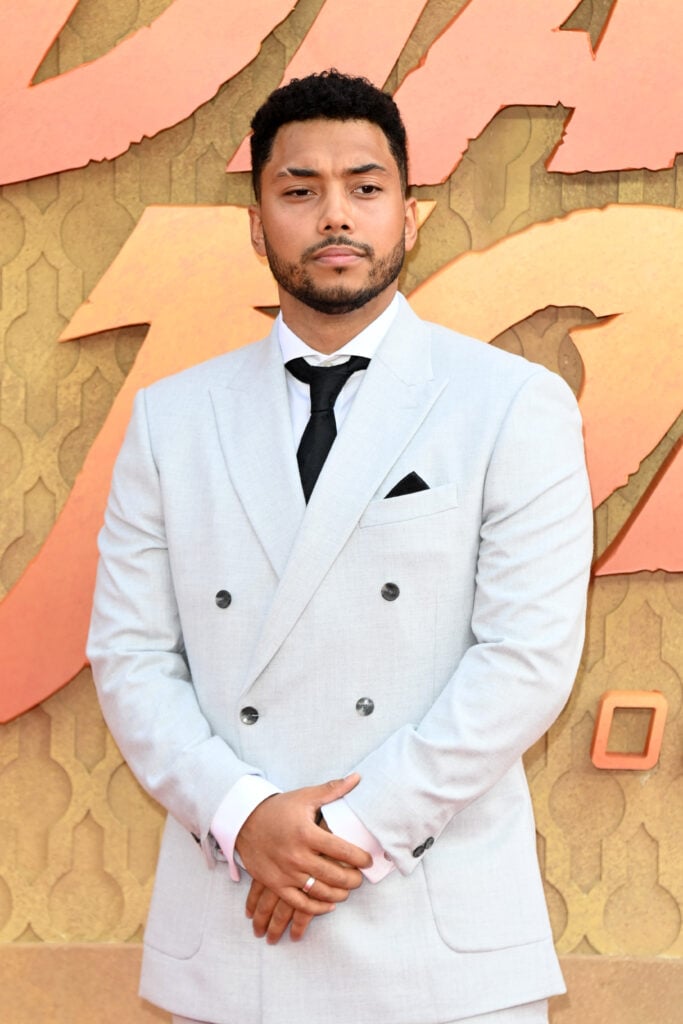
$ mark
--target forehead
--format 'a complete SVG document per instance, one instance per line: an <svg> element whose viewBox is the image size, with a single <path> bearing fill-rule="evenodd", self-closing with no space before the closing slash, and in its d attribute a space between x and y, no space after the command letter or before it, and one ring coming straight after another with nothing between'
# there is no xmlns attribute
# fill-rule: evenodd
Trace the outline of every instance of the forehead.
<svg viewBox="0 0 683 1024"><path fill-rule="evenodd" d="M315 171L343 170L375 163L386 169L388 173L398 175L398 168L383 130L374 123L363 119L346 121L327 119L314 119L305 121L289 122L278 129L273 142L270 158L264 168L264 176L273 177L289 167L308 168Z"/></svg>

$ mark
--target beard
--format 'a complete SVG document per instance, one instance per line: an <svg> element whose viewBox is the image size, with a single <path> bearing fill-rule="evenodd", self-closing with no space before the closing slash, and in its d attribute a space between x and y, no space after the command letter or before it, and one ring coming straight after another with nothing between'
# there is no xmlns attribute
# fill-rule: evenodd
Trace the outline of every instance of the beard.
<svg viewBox="0 0 683 1024"><path fill-rule="evenodd" d="M270 270L278 285L289 294L307 306L318 312L329 315L345 314L360 308L377 296L396 280L402 268L405 257L405 241L403 235L387 256L377 260L373 248L366 243L356 242L343 236L329 238L305 251L299 263L289 263L281 259L271 248L264 234L264 243ZM314 282L306 267L306 262L316 253L327 247L344 245L362 250L369 265L366 283L354 290L342 283L321 287ZM341 280L345 272L343 268L338 268L337 273Z"/></svg>

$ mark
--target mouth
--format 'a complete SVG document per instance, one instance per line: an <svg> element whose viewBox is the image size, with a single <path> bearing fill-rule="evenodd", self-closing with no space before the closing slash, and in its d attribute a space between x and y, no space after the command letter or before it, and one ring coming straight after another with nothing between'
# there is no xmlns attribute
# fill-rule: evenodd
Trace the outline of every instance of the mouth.
<svg viewBox="0 0 683 1024"><path fill-rule="evenodd" d="M348 246L327 245L313 254L311 258L314 262L320 265L325 265L338 267L349 266L365 258L366 254L362 249Z"/></svg>

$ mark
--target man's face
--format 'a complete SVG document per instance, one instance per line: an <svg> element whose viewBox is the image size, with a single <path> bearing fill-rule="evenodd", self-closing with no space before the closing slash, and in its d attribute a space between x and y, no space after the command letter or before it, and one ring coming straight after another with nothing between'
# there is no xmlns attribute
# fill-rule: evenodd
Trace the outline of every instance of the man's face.
<svg viewBox="0 0 683 1024"><path fill-rule="evenodd" d="M370 121L315 120L285 124L275 135L271 156L261 172L260 203L250 209L252 242L257 253L265 255L280 289L283 307L291 299L324 314L337 315L356 310L379 297L384 306L396 290L396 281L406 253L416 241L415 201L404 197L398 170L383 131Z"/></svg>

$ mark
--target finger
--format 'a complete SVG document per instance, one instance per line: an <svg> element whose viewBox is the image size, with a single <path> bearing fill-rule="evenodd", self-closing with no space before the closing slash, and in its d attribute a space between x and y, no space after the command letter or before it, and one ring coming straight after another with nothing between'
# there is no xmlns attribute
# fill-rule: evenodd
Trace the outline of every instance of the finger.
<svg viewBox="0 0 683 1024"><path fill-rule="evenodd" d="M357 869L370 867L372 863L372 858L366 851L334 834L323 829L317 827L316 844L317 851L330 859Z"/></svg>
<svg viewBox="0 0 683 1024"><path fill-rule="evenodd" d="M279 896L270 889L264 888L255 907L252 919L252 926L255 937L262 938L266 933L271 919L272 914L279 900Z"/></svg>
<svg viewBox="0 0 683 1024"><path fill-rule="evenodd" d="M345 902L348 898L349 894L349 890L342 888L337 888L328 886L317 880L315 887L310 890L308 894L304 894L319 902L327 904Z"/></svg>
<svg viewBox="0 0 683 1024"><path fill-rule="evenodd" d="M316 811L320 806L334 801L343 797L353 790L358 784L361 778L358 773L352 773L348 776L341 779L330 780L319 785L307 788L307 794L310 798Z"/></svg>
<svg viewBox="0 0 683 1024"><path fill-rule="evenodd" d="M279 941L293 917L294 913L293 909L287 904L283 900L279 900L274 909L269 922L266 935L266 940L268 944L273 945Z"/></svg>
<svg viewBox="0 0 683 1024"><path fill-rule="evenodd" d="M312 915L307 914L295 911L292 916L290 927L290 938L294 941L300 941L303 937L310 923L313 919Z"/></svg>
<svg viewBox="0 0 683 1024"><path fill-rule="evenodd" d="M318 898L328 899L328 896L323 896L320 891L320 884L337 889L351 890L359 888L363 881L363 875L358 869L349 867L331 860L324 856L318 856L316 860L311 863L311 876L315 878L318 888L315 894Z"/></svg>
<svg viewBox="0 0 683 1024"><path fill-rule="evenodd" d="M247 917L252 919L259 899L265 887L262 883L256 880L252 880L246 902L245 911Z"/></svg>
<svg viewBox="0 0 683 1024"><path fill-rule="evenodd" d="M293 910L312 915L317 916L331 912L335 909L335 902L325 902L321 900L302 893L301 888L288 887L279 890L280 897L291 906Z"/></svg>
<svg viewBox="0 0 683 1024"><path fill-rule="evenodd" d="M313 869L317 875L308 877L299 887L303 894L323 902L344 902L352 890L357 888L362 884L363 878L362 874L354 869L349 869L328 861L324 857L319 857L316 865Z"/></svg>

